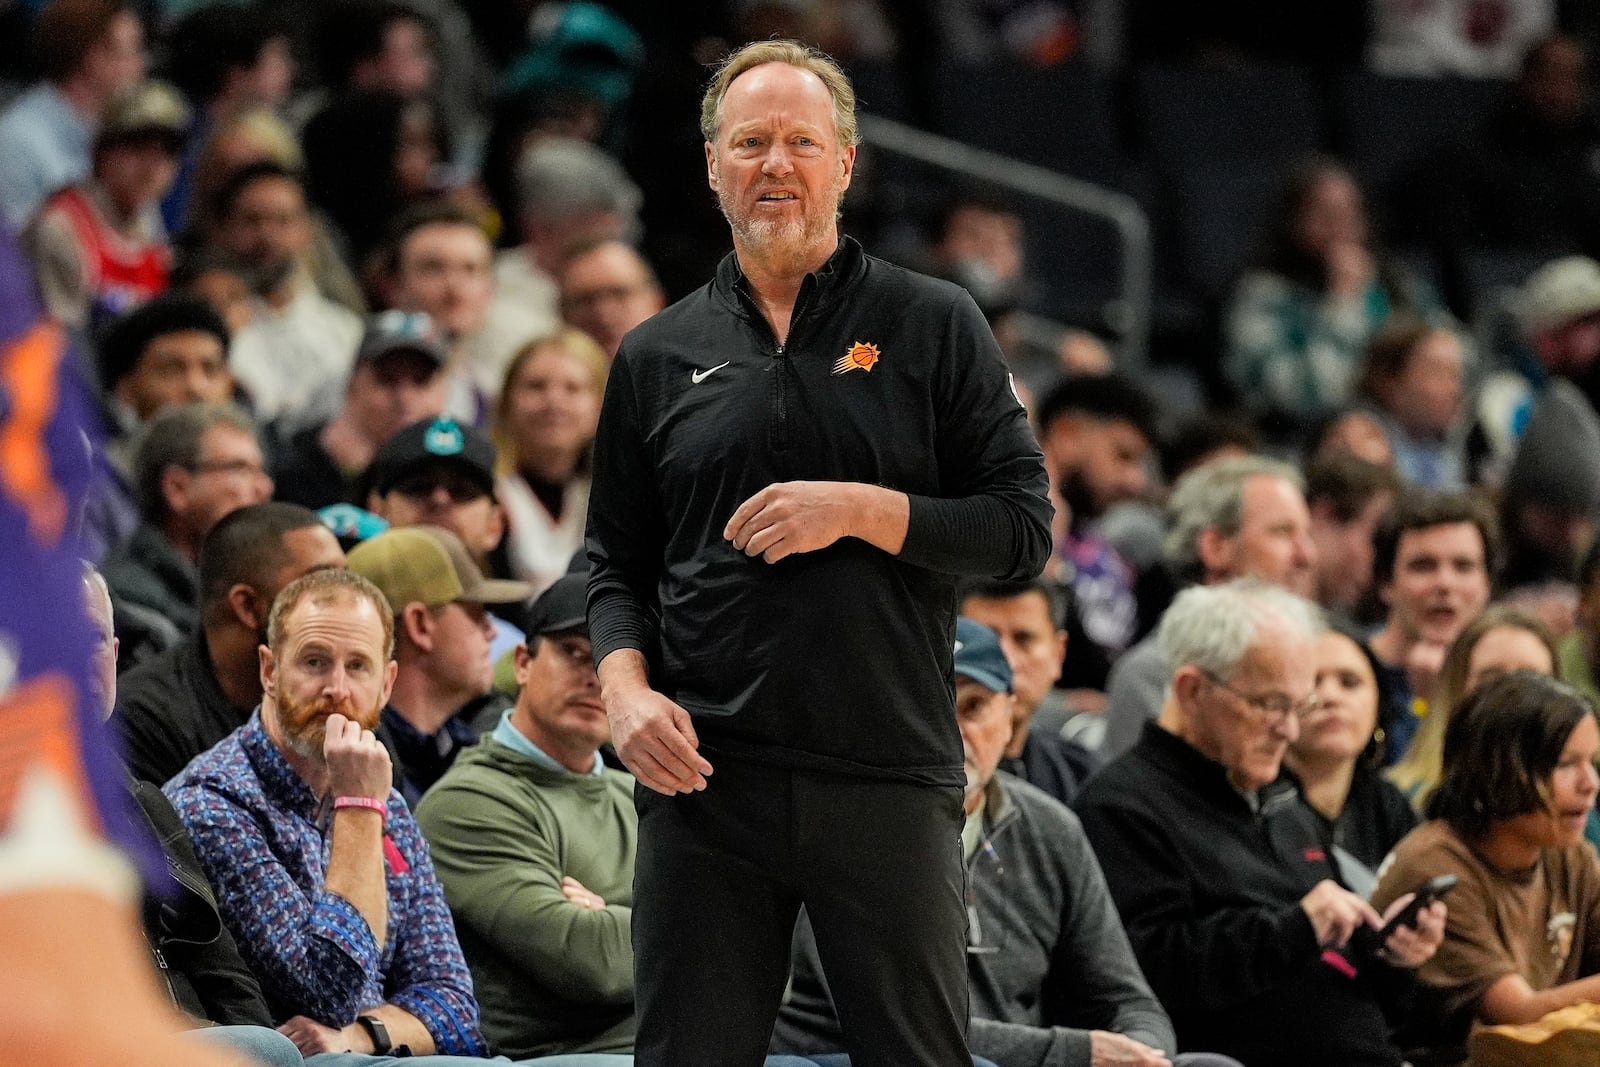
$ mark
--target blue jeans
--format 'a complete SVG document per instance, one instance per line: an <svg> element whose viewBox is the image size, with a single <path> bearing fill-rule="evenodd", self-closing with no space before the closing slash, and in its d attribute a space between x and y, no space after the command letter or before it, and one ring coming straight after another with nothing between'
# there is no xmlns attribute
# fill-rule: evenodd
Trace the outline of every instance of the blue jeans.
<svg viewBox="0 0 1600 1067"><path fill-rule="evenodd" d="M245 1055L263 1067L300 1067L303 1062L298 1050L289 1038L271 1028L253 1025L236 1025L196 1029L188 1034L201 1041L220 1044Z"/></svg>
<svg viewBox="0 0 1600 1067"><path fill-rule="evenodd" d="M782 1057L801 1063L809 1063L819 1067L850 1067L850 1060L848 1054L836 1053L837 1054L813 1055L805 1058L793 1057ZM998 1067L992 1061L974 1056L973 1059L974 1067ZM768 1067L772 1065L774 1059L779 1057L770 1057L768 1061Z"/></svg>
<svg viewBox="0 0 1600 1067"><path fill-rule="evenodd" d="M1238 1061L1226 1056L1210 1053L1187 1053L1178 1055L1173 1062L1174 1067L1243 1067ZM775 1067L779 1061L786 1061L785 1067L789 1064L799 1065L810 1064L820 1067L850 1067L849 1057L845 1054L812 1055L808 1058L794 1057L768 1057L767 1067ZM975 1067L997 1067L991 1061L975 1056L973 1060Z"/></svg>
<svg viewBox="0 0 1600 1067"><path fill-rule="evenodd" d="M513 1064L503 1056L489 1059L438 1055L402 1058L354 1053L322 1053L305 1059L303 1063L311 1067L482 1067L486 1064ZM514 1062L542 1067L631 1067L634 1059L629 1055L589 1054L572 1054L533 1058Z"/></svg>

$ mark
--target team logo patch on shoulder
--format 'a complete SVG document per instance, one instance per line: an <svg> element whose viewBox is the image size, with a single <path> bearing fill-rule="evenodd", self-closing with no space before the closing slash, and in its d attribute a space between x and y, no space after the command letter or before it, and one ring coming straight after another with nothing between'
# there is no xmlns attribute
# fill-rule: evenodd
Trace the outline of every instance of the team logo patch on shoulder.
<svg viewBox="0 0 1600 1067"><path fill-rule="evenodd" d="M853 344L842 357L837 360L832 369L832 375L839 375L858 370L870 372L880 358L878 345L871 343L858 342Z"/></svg>

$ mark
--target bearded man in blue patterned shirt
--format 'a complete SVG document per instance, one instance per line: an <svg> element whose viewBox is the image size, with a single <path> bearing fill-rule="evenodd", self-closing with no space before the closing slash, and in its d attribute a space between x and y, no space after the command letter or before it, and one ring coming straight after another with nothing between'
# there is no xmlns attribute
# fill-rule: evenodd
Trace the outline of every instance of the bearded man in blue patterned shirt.
<svg viewBox="0 0 1600 1067"><path fill-rule="evenodd" d="M304 1055L350 1051L383 1054L404 1046L415 1054L479 1055L484 1051L470 979L424 840L391 781L391 762L371 730L394 682L392 616L380 592L355 574L330 569L305 576L283 590L270 617L268 645L261 654L264 691L261 707L246 725L191 763L165 789L189 831L246 962L258 976L274 1014Z"/></svg>

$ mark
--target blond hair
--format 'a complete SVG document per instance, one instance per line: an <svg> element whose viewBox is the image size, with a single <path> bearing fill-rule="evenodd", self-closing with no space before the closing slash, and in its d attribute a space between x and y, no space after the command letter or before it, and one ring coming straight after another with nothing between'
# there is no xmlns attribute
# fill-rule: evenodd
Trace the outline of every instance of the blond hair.
<svg viewBox="0 0 1600 1067"><path fill-rule="evenodd" d="M1428 709L1403 757L1385 772L1390 781L1406 794L1419 814L1424 813L1429 799L1441 781L1446 732L1455 710L1470 694L1465 691L1473 650L1486 635L1497 629L1523 630L1538 639L1550 655L1553 671L1559 671L1555 641L1549 629L1538 619L1515 607L1501 604L1490 606L1466 625L1447 651L1432 694L1416 694L1430 699Z"/></svg>
<svg viewBox="0 0 1600 1067"><path fill-rule="evenodd" d="M770 63L782 63L816 75L829 91L833 104L835 131L841 146L855 146L860 139L856 113L856 97L849 78L833 59L820 51L792 40L768 40L748 44L727 56L717 70L703 98L701 113L701 131L706 141L715 145L721 118L722 103L730 85L738 76L755 67Z"/></svg>
<svg viewBox="0 0 1600 1067"><path fill-rule="evenodd" d="M196 161L191 202L202 226L210 227L216 223L213 201L239 167L252 162L269 161L296 174L304 173L304 159L299 143L292 129L276 114L265 108L246 110L223 120L213 129L201 148ZM247 142L251 149L246 160L224 158L223 145L235 137Z"/></svg>
<svg viewBox="0 0 1600 1067"><path fill-rule="evenodd" d="M394 652L394 615L389 603L382 591L372 582L356 572L337 568L322 568L310 572L294 580L278 594L270 610L268 629L268 645L275 657L279 656L288 635L286 629L290 616L302 600L310 600L313 604L326 605L343 598L365 599L373 605L381 621L384 660L392 659Z"/></svg>
<svg viewBox="0 0 1600 1067"><path fill-rule="evenodd" d="M565 327L555 333L530 340L519 349L507 366L491 423L491 439L497 454L497 474L504 475L514 472L520 460L510 428L511 408L516 380L529 362L544 351L553 349L561 352L579 364L591 377L597 396L604 396L608 372L608 363L604 350L587 334L575 328Z"/></svg>

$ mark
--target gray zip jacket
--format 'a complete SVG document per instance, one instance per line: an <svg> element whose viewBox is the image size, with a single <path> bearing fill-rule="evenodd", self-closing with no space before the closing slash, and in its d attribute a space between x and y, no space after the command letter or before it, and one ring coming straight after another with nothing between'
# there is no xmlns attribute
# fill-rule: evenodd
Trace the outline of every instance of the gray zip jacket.
<svg viewBox="0 0 1600 1067"><path fill-rule="evenodd" d="M1088 1067L1091 1061L1090 1029L1118 1032L1171 1055L1176 1051L1173 1027L1136 963L1097 862L1076 816L1051 796L1001 771L991 781L986 794L983 842L968 862L969 910L968 963L971 1020L967 1039L973 1053L1005 1067ZM791 996L779 1016L772 1052L801 1054L842 1051L840 1033L808 921L802 916L796 935Z"/></svg>

